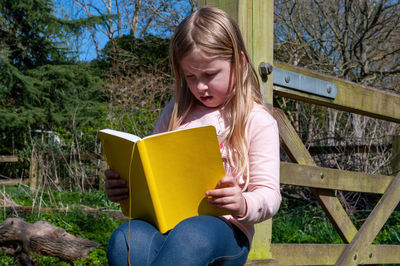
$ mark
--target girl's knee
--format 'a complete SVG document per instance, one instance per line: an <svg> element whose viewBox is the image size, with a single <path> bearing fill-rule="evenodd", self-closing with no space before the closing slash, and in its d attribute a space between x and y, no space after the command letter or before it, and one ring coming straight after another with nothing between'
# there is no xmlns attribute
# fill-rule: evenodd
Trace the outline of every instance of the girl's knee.
<svg viewBox="0 0 400 266"><path fill-rule="evenodd" d="M131 220L124 223L117 228L112 234L109 241L109 246L123 245L126 246L128 245L128 239L131 243L131 241L139 237L141 238L147 235L153 235L153 232L158 230L154 226L150 224L145 221L139 220Z"/></svg>
<svg viewBox="0 0 400 266"><path fill-rule="evenodd" d="M200 216L188 218L177 225L170 233L169 238L175 238L177 242L179 242L183 249L192 248L198 253L200 249L205 251L213 248L213 246L218 242L215 238L219 238L218 230L219 229L215 227L215 223L223 222L216 218L217 217ZM190 245L187 244L190 243Z"/></svg>

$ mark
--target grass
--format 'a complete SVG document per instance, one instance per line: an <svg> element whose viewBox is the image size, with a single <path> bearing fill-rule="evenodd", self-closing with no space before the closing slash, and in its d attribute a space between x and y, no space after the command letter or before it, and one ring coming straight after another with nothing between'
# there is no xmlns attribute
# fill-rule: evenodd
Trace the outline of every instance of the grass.
<svg viewBox="0 0 400 266"><path fill-rule="evenodd" d="M327 243L336 244L343 243L340 237L331 224L324 213L321 208L310 204L306 205L300 205L296 206L295 203L284 198L280 210L273 219L273 226L272 243Z"/></svg>
<svg viewBox="0 0 400 266"><path fill-rule="evenodd" d="M103 191L80 192L44 191L30 192L29 188L22 186L13 186L11 187L3 187L0 198L5 196L21 206L30 206L34 205L49 208L60 208L69 209L69 211L38 212L32 213L17 213L11 209L0 209L0 223L9 217L21 217L26 221L32 223L40 220L49 222L53 225L64 229L69 233L73 235L91 240L101 244L101 246L91 251L88 257L74 262L73 265L107 265L106 252L108 240L113 232L123 221L111 217L106 213L100 210L117 210L119 206L107 200ZM44 257L40 258L36 255L32 254L38 263L38 265L71 265L52 257ZM3 252L0 252L0 265L16 265L14 259ZM100 211L97 215L85 214L82 210L86 208L94 208Z"/></svg>
<svg viewBox="0 0 400 266"><path fill-rule="evenodd" d="M15 186L11 186L3 187L2 191L0 191L0 197L5 196L17 204L23 206L37 206L49 208L91 208L113 210L118 210L119 206L118 204L108 201L104 191L94 190L87 192L76 191L72 192L68 191L40 190L33 192L26 185L19 185Z"/></svg>
<svg viewBox="0 0 400 266"><path fill-rule="evenodd" d="M300 204L294 200L289 200L284 198L280 210L273 219L273 226L272 243L318 243L343 244L343 242L331 223L323 211L321 207L310 204ZM398 210L393 212L376 237L373 244L391 244L400 245L400 211ZM350 217L358 230L372 211L368 211L360 211Z"/></svg>
<svg viewBox="0 0 400 266"><path fill-rule="evenodd" d="M71 234L100 243L101 246L93 250L87 258L74 262L73 265L107 265L106 252L108 239L113 231L123 222L118 219L113 218L100 210L118 210L118 205L108 201L103 191L80 192L44 191L30 192L28 188L23 186L15 186L11 187L3 187L0 194L0 198L5 196L22 206L40 205L51 208L68 208L69 212L63 211L47 212L27 214L21 213L17 214L10 209L0 209L0 223L9 217L20 217L31 223L42 220L64 229ZM277 243L324 243L339 244L343 242L319 206L308 204L308 205L284 198L280 210L273 220L273 229L272 242ZM400 211L396 211L391 216L375 240L374 244L400 244ZM46 257L40 258L33 254L39 265L70 265L56 258ZM351 217L355 225L359 228L371 211L363 211ZM6 256L4 252L0 252L0 265L16 265L13 257ZM81 210L85 208L94 208L101 211L95 216L86 214Z"/></svg>

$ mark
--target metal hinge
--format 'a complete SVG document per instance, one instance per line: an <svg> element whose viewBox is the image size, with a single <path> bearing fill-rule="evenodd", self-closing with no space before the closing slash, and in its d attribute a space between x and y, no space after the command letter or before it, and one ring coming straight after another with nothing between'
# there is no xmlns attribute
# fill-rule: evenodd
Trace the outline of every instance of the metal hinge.
<svg viewBox="0 0 400 266"><path fill-rule="evenodd" d="M273 81L274 85L277 85L313 94L320 96L326 97L334 100L338 92L336 84L322 80L310 77L293 72L277 68L273 68Z"/></svg>

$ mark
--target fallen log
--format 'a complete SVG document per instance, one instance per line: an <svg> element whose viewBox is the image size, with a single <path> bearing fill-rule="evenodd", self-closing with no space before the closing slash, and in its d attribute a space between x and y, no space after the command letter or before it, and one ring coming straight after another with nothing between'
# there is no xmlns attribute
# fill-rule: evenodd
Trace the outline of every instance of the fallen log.
<svg viewBox="0 0 400 266"><path fill-rule="evenodd" d="M54 226L44 221L38 221L32 224L27 222L20 218L7 218L0 226L0 250L4 250L7 254L15 257L21 265L35 265L34 259L29 256L29 252L34 252L41 256L48 256L57 257L64 261L71 262L86 257L92 249L93 249L101 245L97 243L83 238L73 236L65 231L65 229Z"/></svg>

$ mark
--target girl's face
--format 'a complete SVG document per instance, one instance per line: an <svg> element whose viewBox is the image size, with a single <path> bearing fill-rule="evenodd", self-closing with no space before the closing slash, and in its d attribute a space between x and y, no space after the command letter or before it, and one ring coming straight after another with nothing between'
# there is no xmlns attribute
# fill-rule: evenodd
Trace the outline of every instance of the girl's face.
<svg viewBox="0 0 400 266"><path fill-rule="evenodd" d="M198 100L207 107L218 107L225 102L233 86L233 74L231 61L219 59L211 58L207 56L199 49L195 49L181 60L181 65L185 79L191 92L195 97Z"/></svg>

